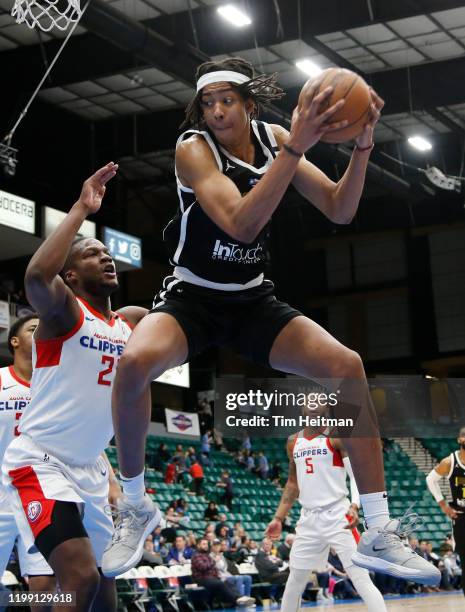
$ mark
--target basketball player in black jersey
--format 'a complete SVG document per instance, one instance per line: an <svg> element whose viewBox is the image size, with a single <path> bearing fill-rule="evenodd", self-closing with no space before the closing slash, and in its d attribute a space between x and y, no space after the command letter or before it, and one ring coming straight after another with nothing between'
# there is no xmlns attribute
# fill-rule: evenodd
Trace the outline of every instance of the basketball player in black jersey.
<svg viewBox="0 0 465 612"><path fill-rule="evenodd" d="M461 448L442 460L428 475L426 479L428 487L433 496L438 503L441 509L453 522L453 533L456 545L455 551L460 555L462 570L461 585L465 596L465 570L464 566L465 560L465 427L462 427L459 432L458 443ZM439 486L439 482L445 477L449 479L452 501L449 505L443 495Z"/></svg>
<svg viewBox="0 0 465 612"><path fill-rule="evenodd" d="M336 184L303 156L325 134L345 126L347 122L331 123L331 116L344 105L343 100L324 110L324 106L333 90L329 87L317 94L319 82L304 85L300 105L294 110L290 130L256 121L259 103L282 95L274 77L255 76L252 64L236 57L220 61L203 63L197 71L197 93L186 112L186 122L191 128L179 138L176 150L176 165L180 211L164 231L174 269L155 298L153 309L134 331L120 362L113 392L113 414L123 489L128 501L142 517L151 504L144 494L144 449L151 411L150 382L167 369L185 362L210 345L227 345L251 360L282 371L309 378L359 379L364 386L365 372L359 355L344 346L313 321L274 297L272 283L264 279L263 272L270 220L291 182L304 198L335 223L348 224L354 217L362 194L369 156L373 146L373 131L384 103L373 90L369 121L357 140L346 172ZM407 554L394 527L390 526L380 440L374 437L346 441L369 529L356 562L380 571L402 571L409 567L417 580L436 583L439 579L419 556ZM143 518L138 535L133 515L127 515L126 536L114 542L104 557L104 572L111 576L123 572L135 550L141 552L148 526Z"/></svg>

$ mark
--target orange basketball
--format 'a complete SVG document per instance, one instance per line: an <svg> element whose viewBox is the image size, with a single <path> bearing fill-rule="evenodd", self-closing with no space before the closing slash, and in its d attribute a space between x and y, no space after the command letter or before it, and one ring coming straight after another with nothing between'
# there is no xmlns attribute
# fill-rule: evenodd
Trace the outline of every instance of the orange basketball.
<svg viewBox="0 0 465 612"><path fill-rule="evenodd" d="M329 68L323 72L316 78L320 83L315 95L322 91L329 86L333 86L333 92L320 107L321 113L341 99L345 99L345 105L331 117L329 122L333 123L345 120L349 122L347 126L324 135L321 140L328 143L343 143L353 139L360 135L368 119L371 101L370 89L364 79L355 73L346 69L338 68ZM299 106L301 102L301 96L314 84L315 79L310 79L304 86L299 97Z"/></svg>

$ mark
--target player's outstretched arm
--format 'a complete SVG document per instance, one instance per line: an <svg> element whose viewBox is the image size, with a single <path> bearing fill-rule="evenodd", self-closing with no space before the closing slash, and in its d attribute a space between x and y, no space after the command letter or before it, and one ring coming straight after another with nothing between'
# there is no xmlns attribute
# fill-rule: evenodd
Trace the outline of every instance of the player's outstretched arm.
<svg viewBox="0 0 465 612"><path fill-rule="evenodd" d="M116 173L118 166L111 161L85 181L79 198L65 218L39 248L31 259L27 268L25 278L25 287L28 300L40 317L41 321L53 321L57 333L66 333L77 322L79 315L79 307L71 291L59 275L65 264L72 243L80 227L87 216L99 211L105 191L105 185Z"/></svg>
<svg viewBox="0 0 465 612"><path fill-rule="evenodd" d="M449 475L452 466L450 457L446 457L427 475L426 480L428 488L444 513L452 519L456 519L461 512L457 511L448 504L443 495L439 486L439 482L445 477Z"/></svg>
<svg viewBox="0 0 465 612"><path fill-rule="evenodd" d="M272 520L268 525L264 534L273 539L279 539L281 535L283 522L297 499L299 495L299 490L297 478L296 467L292 452L295 438L297 434L290 436L287 442L287 452L289 460L289 467L288 478L281 497L278 507Z"/></svg>
<svg viewBox="0 0 465 612"><path fill-rule="evenodd" d="M303 156L298 164L292 183L302 196L321 211L328 218L335 223L340 224L350 223L356 212L362 195L375 126L380 117L385 102L371 89L372 101L370 115L362 133L356 140L357 145L354 149L349 165L340 180L336 183ZM279 146L288 141L289 137L288 131L279 125L272 125L273 132Z"/></svg>

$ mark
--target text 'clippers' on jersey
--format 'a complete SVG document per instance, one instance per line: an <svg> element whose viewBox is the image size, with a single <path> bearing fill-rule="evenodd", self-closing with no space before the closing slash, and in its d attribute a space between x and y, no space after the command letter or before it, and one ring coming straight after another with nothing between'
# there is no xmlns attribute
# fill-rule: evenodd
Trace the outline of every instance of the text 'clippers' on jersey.
<svg viewBox="0 0 465 612"><path fill-rule="evenodd" d="M81 312L79 322L67 335L49 340L33 340L33 374L31 386L33 399L20 427L20 432L31 438L50 453L69 464L82 465L92 464L107 446L113 434L111 410L111 389L119 359L131 332L130 325L117 314L113 313L112 319L108 322L84 300L78 298Z"/></svg>

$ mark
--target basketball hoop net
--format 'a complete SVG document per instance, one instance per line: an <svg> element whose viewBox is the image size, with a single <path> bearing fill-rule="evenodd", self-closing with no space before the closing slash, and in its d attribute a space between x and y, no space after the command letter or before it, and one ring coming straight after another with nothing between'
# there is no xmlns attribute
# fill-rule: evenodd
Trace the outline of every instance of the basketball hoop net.
<svg viewBox="0 0 465 612"><path fill-rule="evenodd" d="M79 21L82 11L80 4L80 0L15 0L11 15L16 18L16 22L20 24L25 23L30 29L37 27L46 32L55 27L63 31L67 29L70 24Z"/></svg>

